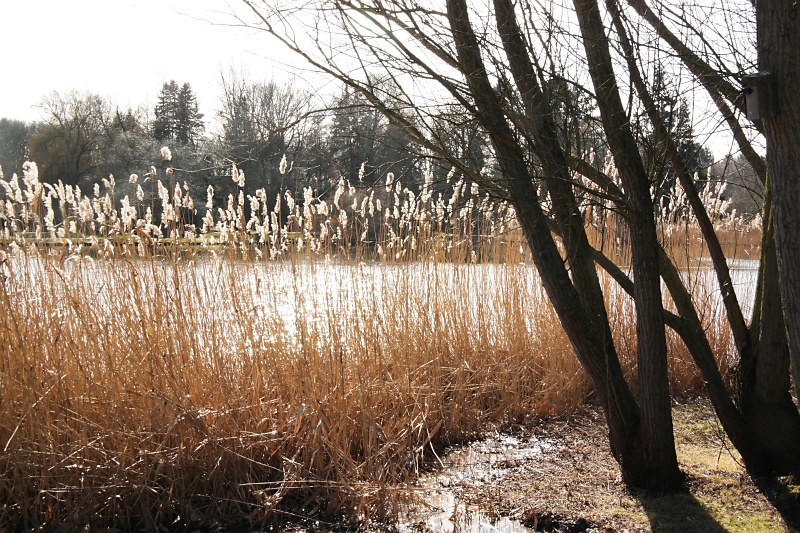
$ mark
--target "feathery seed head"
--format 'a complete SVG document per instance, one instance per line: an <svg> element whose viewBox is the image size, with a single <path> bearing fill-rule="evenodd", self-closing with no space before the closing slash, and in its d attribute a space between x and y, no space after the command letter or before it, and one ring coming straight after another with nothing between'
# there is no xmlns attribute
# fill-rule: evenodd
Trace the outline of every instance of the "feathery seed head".
<svg viewBox="0 0 800 533"><path fill-rule="evenodd" d="M287 190L284 195L286 199L288 207L290 213L294 211L295 206L295 202L292 196L291 191Z"/></svg>
<svg viewBox="0 0 800 533"><path fill-rule="evenodd" d="M213 188L210 184L207 189L207 202L205 206L208 210L213 208L213 202L214 190Z"/></svg>
<svg viewBox="0 0 800 533"><path fill-rule="evenodd" d="M27 183L33 183L38 181L38 168L36 162L25 161L22 166L23 170L24 181Z"/></svg>

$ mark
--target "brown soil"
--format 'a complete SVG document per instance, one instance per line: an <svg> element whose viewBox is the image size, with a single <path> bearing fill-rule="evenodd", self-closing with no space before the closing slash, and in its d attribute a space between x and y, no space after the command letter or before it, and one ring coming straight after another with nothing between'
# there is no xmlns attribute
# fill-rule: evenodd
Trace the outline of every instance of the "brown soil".
<svg viewBox="0 0 800 533"><path fill-rule="evenodd" d="M744 472L737 455L723 436L710 406L702 399L676 406L674 411L676 446L681 467L687 476L688 493L674 495L662 495L631 491L621 481L617 465L609 453L603 417L599 410L588 408L579 413L512 426L489 441L450 451L444 459L445 468L426 477L418 492L422 497L438 488L451 492L466 509L478 509L488 520L509 517L536 531L650 532L796 531L799 504L798 488L793 479L753 480ZM542 448L533 451L530 444L539 442ZM433 528L420 525L410 529L429 530Z"/></svg>

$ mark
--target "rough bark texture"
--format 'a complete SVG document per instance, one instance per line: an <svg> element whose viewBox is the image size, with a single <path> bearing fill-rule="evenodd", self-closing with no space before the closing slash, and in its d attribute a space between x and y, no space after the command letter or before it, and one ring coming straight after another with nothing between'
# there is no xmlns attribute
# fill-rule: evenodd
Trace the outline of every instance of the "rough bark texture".
<svg viewBox="0 0 800 533"><path fill-rule="evenodd" d="M739 398L742 411L751 433L756 436L764 452L764 458L768 463L770 473L784 474L797 471L800 466L800 415L790 396L790 360L780 296L777 256L774 236L773 211L771 197L771 179L766 182L761 258L753 323L754 335L753 349L741 358L739 381Z"/></svg>
<svg viewBox="0 0 800 533"><path fill-rule="evenodd" d="M794 0L775 0L756 2L759 70L771 72L775 101L775 114L761 122L767 142L767 165L769 169L774 210L774 226L781 294L789 347L796 387L800 387L800 309L800 35L800 4Z"/></svg>
<svg viewBox="0 0 800 533"><path fill-rule="evenodd" d="M604 130L620 176L626 191L626 199L630 214L632 265L635 280L634 299L636 306L637 344L644 467L640 471L646 472L647 479L639 480L639 486L651 485L662 490L675 490L682 486L683 481L677 462L674 445L667 366L667 354L660 284L657 237L652 200L649 191L649 182L617 88L609 47L597 0L574 0L575 7Z"/></svg>
<svg viewBox="0 0 800 533"><path fill-rule="evenodd" d="M634 486L663 490L671 487L662 486L659 479L650 475L653 471L647 457L640 427L639 409L624 379L615 353L608 351L610 344L585 306L584 301L570 278L550 232L547 218L542 210L522 149L516 141L506 120L499 100L491 86L483 64L477 39L470 24L465 0L449 0L447 4L448 17L458 53L460 70L465 74L466 80L475 103L476 117L487 131L495 148L507 188L546 291L578 358L590 377L607 417L612 451L619 462L624 479ZM672 434L667 442L672 446Z"/></svg>
<svg viewBox="0 0 800 533"><path fill-rule="evenodd" d="M691 298L674 264L662 249L660 253L661 275L681 317L680 321L668 315L666 322L681 336L702 374L710 397L722 425L742 457L751 474L761 475L771 470L763 448L757 444L758 435L750 431L743 416L738 410L720 374L714 356ZM716 232L675 143L669 134L652 96L641 75L617 0L608 0L607 5L619 37L619 41L626 60L631 80L654 128L656 137L686 193L707 245L717 276L727 315L739 353L746 357L753 351L750 333L746 323L732 282L728 265ZM769 335L782 330L784 326L780 323L770 327ZM757 381L764 386L780 386L780 382Z"/></svg>

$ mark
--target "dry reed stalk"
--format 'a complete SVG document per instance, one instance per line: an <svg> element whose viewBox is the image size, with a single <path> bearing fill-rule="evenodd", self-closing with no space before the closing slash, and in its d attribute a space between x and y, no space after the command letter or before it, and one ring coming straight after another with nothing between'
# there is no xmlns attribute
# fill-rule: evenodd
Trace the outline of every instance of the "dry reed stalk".
<svg viewBox="0 0 800 533"><path fill-rule="evenodd" d="M88 199L59 186L48 196L62 205L62 223L46 212L33 217L24 196L2 206L5 244L0 262L0 524L11 530L74 530L85 526L151 530L164 523L188 528L213 521L255 527L295 512L309 517L347 512L352 520L394 515L404 486L415 478L423 463L448 444L479 436L485 430L529 417L569 411L591 396L591 391L540 285L507 205L488 207L488 199L459 181L456 194L468 200L447 205L424 191L414 195L395 183L385 192L381 208L373 196L353 197L354 209L292 203L298 228L281 227L273 213L256 208L248 222L234 199L207 234L188 235L177 219L158 228L151 219L114 212L109 195ZM629 298L606 279L605 289L620 354L629 373L635 375L633 312ZM729 364L731 341L713 301L700 282L695 293L723 365ZM671 337L671 379L676 392L698 387L700 382L681 345ZM598 246L623 258L627 253L621 229L615 238L597 233ZM34 176L26 174L25 185L6 190L42 190ZM330 209L338 209L338 226L330 223Z"/></svg>
<svg viewBox="0 0 800 533"><path fill-rule="evenodd" d="M415 478L426 453L518 419L572 410L591 393L530 265L501 265L321 263L313 260L270 263L204 258L174 260L70 259L23 252L10 260L13 275L2 284L2 417L0 421L2 522L17 528L112 524L118 527L141 527L192 516L233 522L264 519L289 508L311 514L356 509L366 517L392 514L392 490ZM613 295L609 305L618 339L631 339L631 310L625 296ZM698 386L689 367L672 365L675 387ZM619 346L624 362L633 369L632 345ZM673 353L673 361L682 362L686 355Z"/></svg>

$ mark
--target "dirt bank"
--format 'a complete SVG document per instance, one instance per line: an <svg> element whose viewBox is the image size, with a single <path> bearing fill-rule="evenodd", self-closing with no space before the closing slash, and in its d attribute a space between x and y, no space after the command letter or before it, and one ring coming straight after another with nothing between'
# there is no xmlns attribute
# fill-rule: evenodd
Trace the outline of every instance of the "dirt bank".
<svg viewBox="0 0 800 533"><path fill-rule="evenodd" d="M675 406L674 413L677 452L682 469L687 475L688 493L668 496L631 491L621 482L618 469L608 450L603 417L599 410L589 408L572 415L515 425L483 441L449 451L442 459L445 467L422 478L418 490L422 502L417 505L417 519L401 525L401 529L413 531L524 531L520 526L539 531L665 532L778 531L796 531L800 507L796 482L788 478L754 481L744 472L737 455L723 435L710 406L702 399Z"/></svg>

